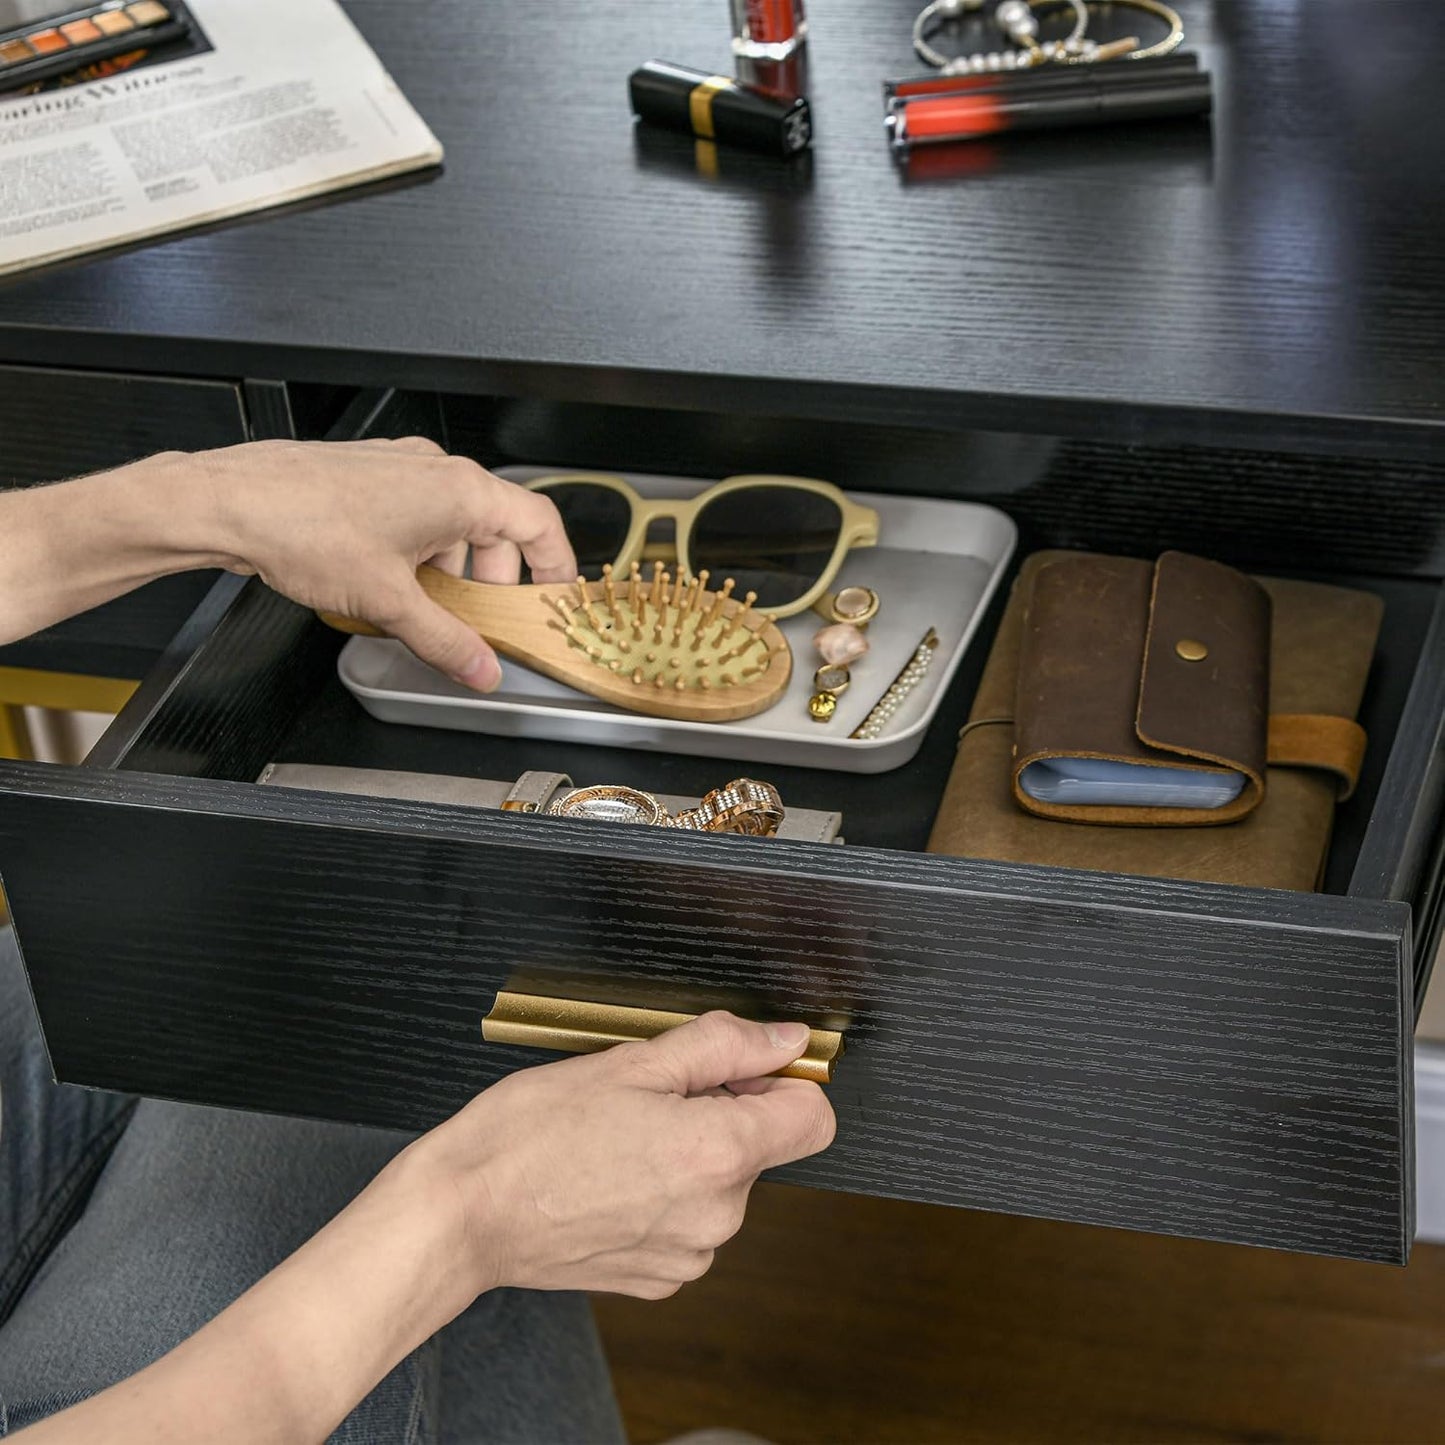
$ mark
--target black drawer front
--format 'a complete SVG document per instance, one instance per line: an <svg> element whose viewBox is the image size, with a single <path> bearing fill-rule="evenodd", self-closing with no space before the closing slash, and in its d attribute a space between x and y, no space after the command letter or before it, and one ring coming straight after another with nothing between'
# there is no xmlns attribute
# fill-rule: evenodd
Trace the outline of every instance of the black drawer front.
<svg viewBox="0 0 1445 1445"><path fill-rule="evenodd" d="M1152 883L877 852L656 835L622 851L612 829L192 780L184 788L143 774L58 773L10 767L0 797L0 857L53 1059L62 1079L210 1102L424 1129L505 1071L543 1056L481 1043L478 1025L499 986L693 1010L714 1006L847 1027L848 1051L832 1093L841 1127L832 1151L783 1175L830 1187L1383 1260L1403 1259L1410 1233L1408 911L1403 905Z"/></svg>
<svg viewBox="0 0 1445 1445"><path fill-rule="evenodd" d="M0 488L59 479L113 467L162 450L197 450L244 441L246 428L240 389L235 383L0 366Z"/></svg>
<svg viewBox="0 0 1445 1445"><path fill-rule="evenodd" d="M61 479L110 468L162 450L199 450L245 441L248 430L239 387L228 383L0 366L0 488ZM0 651L0 664L140 679L153 664L175 631L204 596L214 577L194 574L163 580Z"/></svg>
<svg viewBox="0 0 1445 1445"><path fill-rule="evenodd" d="M707 761L584 747L575 762L551 745L385 725L366 718L334 678L339 638L256 583L222 583L102 742L85 773L0 765L0 859L56 1066L73 1081L219 1103L423 1128L502 1073L544 1056L482 1044L479 1025L499 986L695 1011L717 1005L847 1029L851 1047L831 1093L840 1113L839 1143L784 1176L822 1186L1382 1260L1403 1260L1413 1233L1411 905L1430 927L1443 858L1436 846L1445 709L1445 620L1439 583L1411 566L1378 578L1361 530L1298 507L1386 599L1386 631L1364 715L1373 751L1360 791L1340 813L1325 894L1305 896L962 862L907 851L922 844L985 647L961 674L940 726L898 782L789 769L783 795L799 806L841 807L853 842L845 849L817 849L545 822L252 786L271 759L512 777L520 767L571 765L586 777L694 794L719 781ZM1171 503L1169 543L1186 547L1217 522L1212 463L1155 478ZM357 399L357 435L436 431L435 398ZM1076 507L1034 545L1090 545ZM1276 491L1231 491L1241 536ZM1041 527L1055 513L1022 484L1006 503ZM1272 554L1281 567L1305 567L1309 554L1292 534ZM908 811L907 828L880 827L876 812Z"/></svg>

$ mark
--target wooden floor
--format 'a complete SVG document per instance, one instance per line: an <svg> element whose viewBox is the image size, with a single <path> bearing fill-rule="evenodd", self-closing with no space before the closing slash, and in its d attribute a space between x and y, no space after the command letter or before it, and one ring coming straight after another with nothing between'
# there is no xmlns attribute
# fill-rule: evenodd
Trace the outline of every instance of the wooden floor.
<svg viewBox="0 0 1445 1445"><path fill-rule="evenodd" d="M744 1428L780 1445L826 1442L1167 1442L1182 1441L1445 1442L1445 1247L1417 1246L1411 1266L1399 1270L773 1186L758 1186L744 1232L722 1252L711 1275L661 1305L607 1297L596 1301L626 1420L637 1445L708 1425Z"/></svg>

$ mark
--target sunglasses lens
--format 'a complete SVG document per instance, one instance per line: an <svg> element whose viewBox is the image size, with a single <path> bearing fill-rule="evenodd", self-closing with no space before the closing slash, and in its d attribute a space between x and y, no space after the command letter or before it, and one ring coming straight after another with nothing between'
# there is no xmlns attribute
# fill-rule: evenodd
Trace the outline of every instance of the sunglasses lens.
<svg viewBox="0 0 1445 1445"><path fill-rule="evenodd" d="M821 578L838 543L843 515L834 499L802 488L761 485L731 491L706 504L695 518L689 548L693 569L710 571L714 588L729 576L736 579L738 593L757 592L757 605L764 608L784 607L806 594Z"/></svg>
<svg viewBox="0 0 1445 1445"><path fill-rule="evenodd" d="M631 523L631 505L624 495L610 488L586 481L560 483L539 489L558 506L568 538L576 552L580 573L591 581L599 578L604 564L613 563L621 551Z"/></svg>

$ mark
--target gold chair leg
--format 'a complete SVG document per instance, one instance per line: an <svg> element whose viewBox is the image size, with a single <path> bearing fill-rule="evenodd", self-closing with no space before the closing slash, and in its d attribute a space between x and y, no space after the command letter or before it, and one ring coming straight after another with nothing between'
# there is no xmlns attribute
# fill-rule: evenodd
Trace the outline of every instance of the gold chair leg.
<svg viewBox="0 0 1445 1445"><path fill-rule="evenodd" d="M138 686L135 680L57 673L40 670L0 666L0 705L17 704L44 708L55 711L85 711L114 714L120 711Z"/></svg>

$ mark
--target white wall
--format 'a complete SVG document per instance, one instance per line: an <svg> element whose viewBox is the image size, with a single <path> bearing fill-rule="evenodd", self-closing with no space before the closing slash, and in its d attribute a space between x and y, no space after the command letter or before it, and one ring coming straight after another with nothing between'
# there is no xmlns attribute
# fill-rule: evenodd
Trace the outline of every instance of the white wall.
<svg viewBox="0 0 1445 1445"><path fill-rule="evenodd" d="M1445 1242L1445 1044L1421 1043L1416 1046L1417 1176L1417 1238L1422 1241Z"/></svg>
<svg viewBox="0 0 1445 1445"><path fill-rule="evenodd" d="M82 760L113 719L110 714L79 712L60 712L28 707L24 711L37 758L41 761L74 763Z"/></svg>

